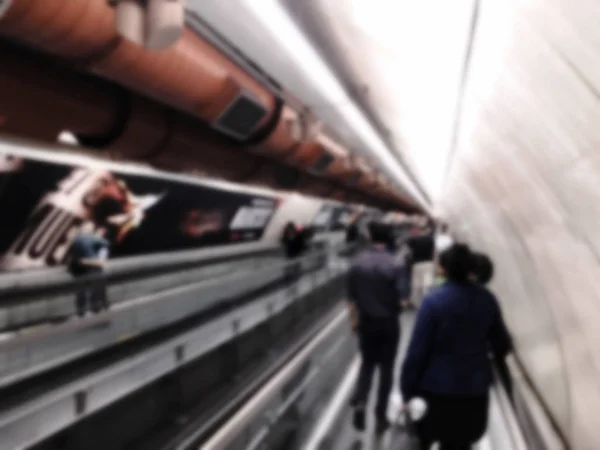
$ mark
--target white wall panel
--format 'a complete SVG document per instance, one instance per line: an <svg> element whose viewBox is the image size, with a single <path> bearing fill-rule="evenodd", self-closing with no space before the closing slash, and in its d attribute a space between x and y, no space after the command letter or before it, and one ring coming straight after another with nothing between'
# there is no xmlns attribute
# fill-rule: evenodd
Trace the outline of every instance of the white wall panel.
<svg viewBox="0 0 600 450"><path fill-rule="evenodd" d="M600 84L600 1L514 0L502 2L483 0L457 150L446 183L442 205L460 235L479 249L489 252L497 265L497 274L493 287L501 300L521 357L565 435L569 437L573 449L590 450L600 448L600 259L600 126L600 98L596 89Z"/></svg>

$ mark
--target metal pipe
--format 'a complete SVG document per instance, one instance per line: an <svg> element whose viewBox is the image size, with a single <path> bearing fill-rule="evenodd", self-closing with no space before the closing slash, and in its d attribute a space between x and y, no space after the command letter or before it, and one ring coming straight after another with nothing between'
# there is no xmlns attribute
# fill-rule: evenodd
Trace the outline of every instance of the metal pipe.
<svg viewBox="0 0 600 450"><path fill-rule="evenodd" d="M199 119L204 123L214 124L242 93L246 93L268 113L259 121L255 132L264 137L261 142L247 149L277 160L281 163L294 165L306 171L307 157L310 164L323 157L340 153L340 146L319 132L314 136L295 137L289 118L295 114L289 107L277 108L280 102L272 92L249 75L206 41L187 28L173 46L161 51L150 51L122 37L117 30L115 10L105 0L5 0L0 18L0 35L42 50L75 66L103 76L135 92ZM61 119L68 130L81 134L86 142L96 143L94 135L115 134L105 148L114 148L118 154L141 159L148 157L150 161L163 167L181 168L204 164L206 170L234 172L237 181L244 179L243 174L256 169L258 161L267 162L264 158L246 155L245 148L237 148L230 142L216 138L203 127L203 132L198 132L192 122L178 117L176 123L179 131L172 132L171 117L158 104L145 113L140 106L144 101L133 95L132 105L120 100L111 105L104 99L89 103L85 112L82 105L72 108L72 127L64 120L67 108L62 108L62 114L46 125L36 123L34 137L51 140ZM326 168L322 175L352 185L353 170L346 171L347 164L339 160L330 174ZM398 208L415 208L414 203L402 196L396 196ZM368 197L378 196L377 189L372 182L361 186ZM20 127L6 127L8 131L22 132L30 125L23 116ZM77 103L78 87L74 96L64 96L63 102ZM124 106L130 108L128 122L123 119ZM110 120L117 119L111 130L101 129L100 123L110 128ZM141 146L132 144L138 139L146 139ZM46 91L47 98L59 98ZM207 146L216 154L208 156ZM14 107L12 113L14 117L18 116ZM363 180L368 171L362 170ZM241 170L233 170L238 164Z"/></svg>

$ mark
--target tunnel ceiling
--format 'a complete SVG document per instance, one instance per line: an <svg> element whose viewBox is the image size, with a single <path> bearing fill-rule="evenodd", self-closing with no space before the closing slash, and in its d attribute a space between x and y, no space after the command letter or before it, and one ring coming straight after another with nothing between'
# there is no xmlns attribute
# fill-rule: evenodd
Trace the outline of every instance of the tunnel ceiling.
<svg viewBox="0 0 600 450"><path fill-rule="evenodd" d="M434 0L413 1L401 0L392 2L385 0L308 0L304 1L282 0L295 18L344 82L347 90L362 107L383 137L388 141L396 158L409 168L428 195L435 199L440 193L450 157L464 63L475 4L473 0L444 1Z"/></svg>
<svg viewBox="0 0 600 450"><path fill-rule="evenodd" d="M361 121L365 113L355 106L354 100L343 87L344 81L336 77L335 68L323 64L328 73L318 64L314 64L305 57L307 52L312 52L323 61L316 47L302 33L303 24L295 20L297 33L289 27L282 29L286 37L282 36L282 30L276 26L281 24L281 13L294 25L293 15L286 11L285 5L275 0L259 1L249 0L227 1L196 1L189 2L189 11L195 13L221 34L234 46L276 80L289 92L298 98L334 132L352 150L377 162L382 171L395 180L398 188L422 204L428 203L423 191L386 145L386 137L367 120ZM293 41L299 37L305 42L296 47ZM329 74L340 87L332 86ZM297 2L310 7L310 1ZM370 129L365 131L364 123Z"/></svg>

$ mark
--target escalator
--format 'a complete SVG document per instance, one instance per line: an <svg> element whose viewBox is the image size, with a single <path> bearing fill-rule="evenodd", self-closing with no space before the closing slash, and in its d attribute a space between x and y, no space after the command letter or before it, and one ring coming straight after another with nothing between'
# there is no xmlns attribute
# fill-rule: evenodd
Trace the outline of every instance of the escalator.
<svg viewBox="0 0 600 450"><path fill-rule="evenodd" d="M175 270L152 271L146 279L134 270L123 276L106 276L109 292L120 292L124 299L109 311L87 319L64 321L41 331L21 333L0 344L1 372L0 403L0 448L15 449L152 449L167 445L191 422L198 420L198 411L205 412L242 391L258 377L268 375L268 367L301 341L311 327L330 312L343 296L343 279L347 265L335 250L328 254L316 252L294 261L254 259L252 270L237 269L231 273L226 271L195 281L200 263ZM60 296L72 295L79 289L78 282L68 281L43 295L44 288L27 287L32 297L21 296L21 304L60 301ZM119 286L144 286L141 296Z"/></svg>
<svg viewBox="0 0 600 450"><path fill-rule="evenodd" d="M180 450L196 448L206 450L416 450L420 448L416 439L408 432L399 409L401 398L397 391L393 392L387 416L395 419L391 428L379 439L374 432L374 420L369 419L364 434L353 430L349 402L361 361L356 352L355 340L346 325L344 312L338 312L305 347L249 400L225 421L221 427L203 441L195 441L193 446L174 447ZM511 373L519 387L510 394L497 375L491 389L488 431L473 450L563 450L567 448L538 422L523 421L525 410L536 409L536 401L530 397L525 401L523 394L524 386L512 366ZM415 317L413 312L401 317L402 335L396 368L396 378L407 347ZM317 366L304 383L296 383L296 390L290 391L281 388L300 371L304 360ZM539 439L534 441L529 438L535 432ZM336 360L331 360L331 354L336 354ZM373 385L372 394L377 390Z"/></svg>

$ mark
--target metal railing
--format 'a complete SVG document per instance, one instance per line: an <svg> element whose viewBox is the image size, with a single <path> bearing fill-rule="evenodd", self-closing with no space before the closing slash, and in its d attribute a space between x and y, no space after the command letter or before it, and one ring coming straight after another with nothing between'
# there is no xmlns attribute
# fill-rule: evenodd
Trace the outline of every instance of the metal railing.
<svg viewBox="0 0 600 450"><path fill-rule="evenodd" d="M510 392L511 402L517 419L523 431L529 450L564 450L570 448L565 437L561 433L545 405L543 400L524 370L522 364L514 354L507 358L507 370L511 381Z"/></svg>
<svg viewBox="0 0 600 450"><path fill-rule="evenodd" d="M235 272L216 278L192 282L175 273L170 287L147 295L135 296L132 300L110 310L82 320L68 322L14 337L0 343L0 388L17 380L35 375L105 348L201 314L216 313L221 309L231 306L231 302L240 300L258 291L287 286L288 291L297 288L295 281L305 274L310 274L325 267L327 255L315 253L294 261L273 263L241 272ZM75 283L70 286L72 298L82 285Z"/></svg>
<svg viewBox="0 0 600 450"><path fill-rule="evenodd" d="M230 448L261 448L262 438L266 437L269 428L276 424L278 418L285 413L286 402L294 398L294 394L282 399L282 392L287 384L302 371L303 367L311 360L319 360L318 356L319 350L328 349L327 343L337 345L339 339L344 337L348 331L345 325L345 312L338 309L337 313L321 331L306 345L295 356L288 364L257 392L255 396L241 408L211 437L199 449L204 450L226 450ZM244 447L234 445L244 441ZM311 376L316 376L318 372ZM257 418L259 423L257 427Z"/></svg>
<svg viewBox="0 0 600 450"><path fill-rule="evenodd" d="M79 290L97 288L104 290L110 304L115 305L146 295L186 284L229 274L233 271L248 271L281 260L281 254L278 248L261 244L245 244L240 246L177 253L120 259L108 262L105 272L95 275L73 278L64 267L18 273L8 273L0 276L0 331L14 331L25 327L64 320L75 314L75 295Z"/></svg>
<svg viewBox="0 0 600 450"><path fill-rule="evenodd" d="M179 330L172 336L139 351L133 356L121 357L113 362L89 369L76 371L76 376L68 374L70 378L52 381L52 387L32 392L22 392L26 399L0 414L0 435L6 436L11 446L22 448L35 443L111 404L147 385L193 361L237 337L241 337L285 311L296 311L308 317L316 306L324 304L323 299L311 293L323 287L322 295L329 296L333 294L328 287L335 287L337 295L342 295L337 282L346 271L345 262L334 260L323 270L304 272L290 278L282 286L259 295L248 301L234 304L231 308L222 310L205 323ZM323 255L309 255L302 260L303 264L320 266ZM280 266L281 273L285 273L285 267L298 266L298 260ZM145 314L141 311L137 311L141 319ZM35 436L31 432L32 428L37 430ZM73 409L74 404L84 406Z"/></svg>

